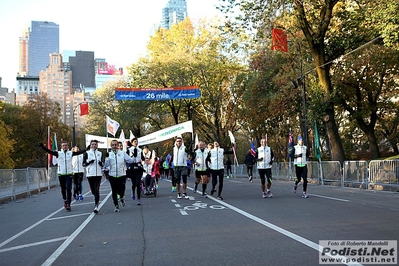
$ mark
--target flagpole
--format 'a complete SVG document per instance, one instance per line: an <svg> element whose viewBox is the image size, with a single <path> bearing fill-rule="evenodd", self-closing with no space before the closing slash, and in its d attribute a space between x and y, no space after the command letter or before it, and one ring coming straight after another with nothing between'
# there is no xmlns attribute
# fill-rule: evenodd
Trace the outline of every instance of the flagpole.
<svg viewBox="0 0 399 266"><path fill-rule="evenodd" d="M321 162L321 158L319 158L319 169L320 173L321 185L325 185L324 184L323 172Z"/></svg>
<svg viewBox="0 0 399 266"><path fill-rule="evenodd" d="M49 157L50 159L50 155L49 153L47 160L47 179L48 191L50 188L50 161ZM50 126L48 126L48 145L49 145L51 137L50 134ZM48 146L47 148L49 148Z"/></svg>
<svg viewBox="0 0 399 266"><path fill-rule="evenodd" d="M108 151L108 120L106 116L106 141L107 153Z"/></svg>
<svg viewBox="0 0 399 266"><path fill-rule="evenodd" d="M291 155L289 155L289 163L288 174L289 182L292 178L292 170L291 159ZM290 130L289 134L291 134L292 130L292 128L290 128ZM287 144L290 145L290 143ZM290 136L289 137L290 139Z"/></svg>

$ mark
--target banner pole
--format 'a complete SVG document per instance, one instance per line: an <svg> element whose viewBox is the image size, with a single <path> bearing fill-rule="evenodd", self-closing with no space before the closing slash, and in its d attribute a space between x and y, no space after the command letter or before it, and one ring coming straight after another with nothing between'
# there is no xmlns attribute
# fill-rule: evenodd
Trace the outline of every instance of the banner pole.
<svg viewBox="0 0 399 266"><path fill-rule="evenodd" d="M106 144L107 154L108 152L108 120L106 116Z"/></svg>

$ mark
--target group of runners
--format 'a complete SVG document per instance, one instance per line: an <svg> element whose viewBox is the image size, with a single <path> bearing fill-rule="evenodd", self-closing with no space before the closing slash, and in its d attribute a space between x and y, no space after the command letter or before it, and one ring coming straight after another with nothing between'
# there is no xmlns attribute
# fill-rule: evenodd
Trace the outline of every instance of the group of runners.
<svg viewBox="0 0 399 266"><path fill-rule="evenodd" d="M130 178L132 182L132 199L137 201L137 205L141 205L142 183L144 179L145 193L150 192L150 180L154 179L158 188L158 180L162 174L161 162L155 151L150 152L146 144L142 149L138 147L138 138L133 138L124 151L122 142L115 140L111 140L111 151L106 153L104 163L102 159L102 154L98 149L98 141L93 139L85 150L74 147L70 150L66 141L62 141L60 151L52 151L40 143L40 147L57 158L58 168L58 175L65 209L70 212L72 199L83 200L81 183L85 170L91 192L94 197L94 213L98 213L100 197L99 189L102 177L105 176L110 182L115 213L119 211L119 205L125 206L126 179ZM194 193L198 192L199 183L203 184L201 192L203 198L208 197L207 186L211 180L211 193L212 197L217 191L217 200L223 200L222 196L224 175L224 155L233 153L233 150L224 150L217 141L207 144L201 140L193 152L185 146L182 137L177 137L174 143L173 152L165 158L163 171L172 178L172 192L177 192L177 199L188 199L187 184L190 166L187 161L192 160L192 166L195 171ZM274 159L273 151L267 144L266 139L261 139L260 144L256 151L255 159L261 183L262 197L267 198L274 197L271 191L272 179L272 167ZM293 188L293 192L297 191L298 183L303 179L303 198L308 198L307 191L307 160L309 152L300 135L291 155L294 159L296 178ZM74 192L72 196L72 183L74 183Z"/></svg>

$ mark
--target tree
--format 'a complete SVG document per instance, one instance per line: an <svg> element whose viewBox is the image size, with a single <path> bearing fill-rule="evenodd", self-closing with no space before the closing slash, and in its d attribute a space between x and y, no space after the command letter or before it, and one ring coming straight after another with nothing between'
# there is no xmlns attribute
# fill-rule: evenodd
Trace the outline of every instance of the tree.
<svg viewBox="0 0 399 266"><path fill-rule="evenodd" d="M0 169L10 169L14 168L15 164L15 163L11 156L14 150L14 146L15 142L11 137L12 137L12 131L11 127L6 125L4 121L0 120L0 141L3 145L0 145Z"/></svg>
<svg viewBox="0 0 399 266"><path fill-rule="evenodd" d="M174 100L154 102L149 103L151 110L156 111L149 114L148 123L158 125L165 124L159 119L166 118L161 114L172 114L173 121L167 118L163 121L172 122L176 124L186 120L193 120L196 133L201 135L201 140L217 140L223 143L227 140L227 129L231 129L236 126L233 97L231 88L234 78L242 68L228 53L225 47L230 40L221 36L215 28L210 27L205 23L200 23L194 27L189 18L175 25L169 30L161 29L151 38L147 48L149 54L128 68L132 86L138 87L145 86L156 88L184 86L199 86L201 93L201 99Z"/></svg>
<svg viewBox="0 0 399 266"><path fill-rule="evenodd" d="M233 22L229 21L226 25L230 27L238 27L248 23L250 28L256 30L256 40L260 40L264 43L270 29L277 24L288 28L292 27L295 33L299 27L307 44L307 48L312 56L319 85L324 91L325 104L324 115L324 125L329 141L331 160L343 161L345 157L335 118L335 108L333 99L334 89L331 82L330 63L351 51L373 40L378 40L379 36L392 37L390 41L397 39L397 33L381 35L384 23L388 23L391 27L397 27L398 4L391 4L391 1L383 1L377 4L373 1L368 0L358 1L348 1L328 0L321 2L316 0L304 1L297 0L291 1L276 1L250 0L242 1L229 0L219 8L227 13L231 13L239 7L241 12ZM377 17L371 13L375 11L386 14L380 21L372 20ZM389 5L389 11L384 10Z"/></svg>
<svg viewBox="0 0 399 266"><path fill-rule="evenodd" d="M332 68L334 72L334 78L333 82L337 87L335 96L339 104L349 114L348 118L356 121L359 128L363 131L367 138L373 160L381 157L379 145L382 135L379 139L376 134L376 127L378 123L384 129L385 137L389 137L390 125L397 125L397 121L396 114L398 110L397 103L397 99L399 84L399 69L397 63L399 60L399 52L389 48L375 45L371 45L358 52L350 55L339 62ZM378 54L374 53L378 49ZM396 143L392 146L396 148Z"/></svg>
<svg viewBox="0 0 399 266"><path fill-rule="evenodd" d="M13 157L18 167L39 167L47 165L47 158L41 149L37 148L39 143L47 143L48 126L50 126L50 130L52 133L56 132L59 139L70 140L70 128L61 122L60 121L61 112L60 109L59 104L49 99L45 93L41 95L32 95L28 102L22 107L22 110L18 125L14 131L14 136L16 141L15 150Z"/></svg>

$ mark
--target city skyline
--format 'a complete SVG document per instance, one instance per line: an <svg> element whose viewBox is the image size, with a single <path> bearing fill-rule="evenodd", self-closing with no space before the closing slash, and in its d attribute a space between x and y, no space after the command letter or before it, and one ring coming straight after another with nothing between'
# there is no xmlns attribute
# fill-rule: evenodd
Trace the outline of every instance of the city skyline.
<svg viewBox="0 0 399 266"><path fill-rule="evenodd" d="M147 44L152 26L161 22L162 16L162 10L170 0L133 1L125 0L118 1L118 5L110 6L108 1L100 0L96 2L71 0L57 12L49 12L57 3L53 0L7 0L0 2L0 33L2 37L0 55L0 77L2 77L2 86L7 87L10 91L15 88L18 65L18 46L19 38L26 29L31 26L31 21L47 21L57 23L60 29L60 53L66 50L85 51L93 51L96 58L104 58L113 65L124 67L136 62L139 57L145 54ZM219 0L205 0L201 1L187 0L187 6L188 14L193 20L206 17L211 18L221 13L214 6L218 4Z"/></svg>

